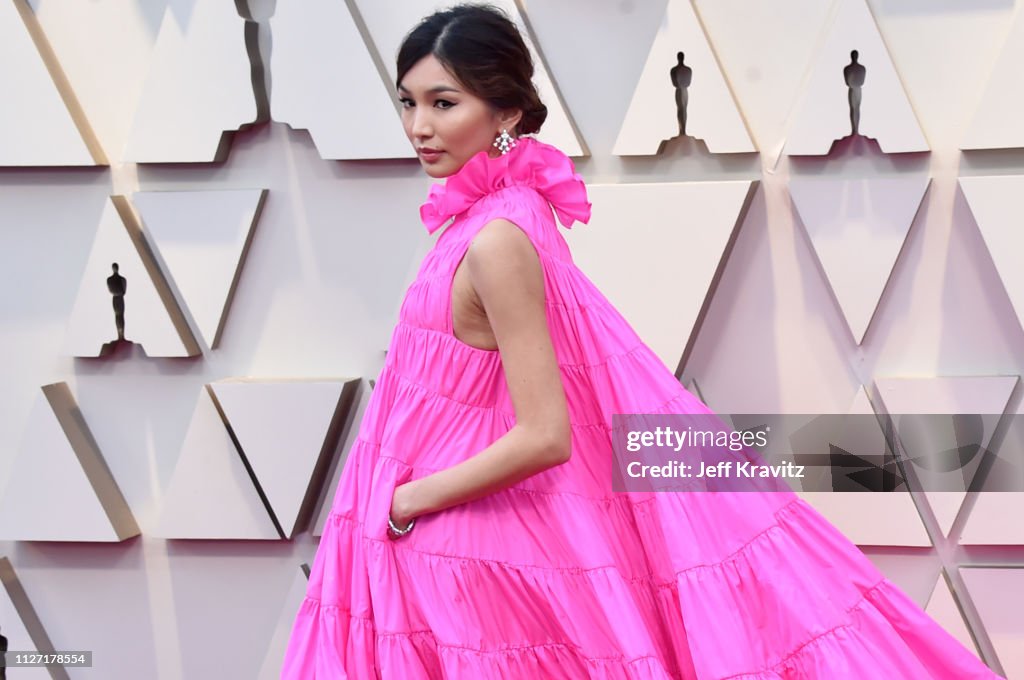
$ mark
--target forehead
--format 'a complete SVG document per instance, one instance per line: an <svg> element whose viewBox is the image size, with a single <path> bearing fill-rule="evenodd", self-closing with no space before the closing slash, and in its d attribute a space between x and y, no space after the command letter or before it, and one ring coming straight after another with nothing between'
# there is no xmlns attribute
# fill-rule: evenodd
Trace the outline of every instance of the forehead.
<svg viewBox="0 0 1024 680"><path fill-rule="evenodd" d="M405 74L399 84L399 88L411 91L433 91L443 87L445 91L462 91L462 88L455 77L432 55L428 55L414 64Z"/></svg>

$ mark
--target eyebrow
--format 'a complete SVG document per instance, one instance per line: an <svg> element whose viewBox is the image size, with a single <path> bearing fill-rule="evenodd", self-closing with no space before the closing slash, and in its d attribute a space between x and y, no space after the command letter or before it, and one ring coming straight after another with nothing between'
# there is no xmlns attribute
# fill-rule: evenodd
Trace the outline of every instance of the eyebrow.
<svg viewBox="0 0 1024 680"><path fill-rule="evenodd" d="M427 93L456 92L456 93L461 92L457 89L449 86L443 85L439 85L434 87L427 90ZM398 89L408 92L409 90L399 83Z"/></svg>

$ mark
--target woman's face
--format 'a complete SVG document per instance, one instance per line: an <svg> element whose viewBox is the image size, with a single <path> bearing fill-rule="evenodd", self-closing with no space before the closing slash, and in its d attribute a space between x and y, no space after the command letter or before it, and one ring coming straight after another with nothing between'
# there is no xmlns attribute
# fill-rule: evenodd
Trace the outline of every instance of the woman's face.
<svg viewBox="0 0 1024 680"><path fill-rule="evenodd" d="M513 130L522 113L517 110L510 114L497 112L484 100L471 93L453 77L433 55L428 55L409 69L398 86L398 95L402 104L402 121L407 136L415 149L427 174L435 178L446 177L456 172L473 156L481 151L487 151L491 157L501 154L492 144L502 129Z"/></svg>

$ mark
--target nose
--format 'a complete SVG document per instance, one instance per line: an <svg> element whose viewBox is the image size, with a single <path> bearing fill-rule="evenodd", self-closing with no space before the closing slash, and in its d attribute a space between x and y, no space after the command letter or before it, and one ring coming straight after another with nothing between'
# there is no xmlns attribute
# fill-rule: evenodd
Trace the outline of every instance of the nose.
<svg viewBox="0 0 1024 680"><path fill-rule="evenodd" d="M429 109L421 106L416 106L412 112L412 120L411 131L413 136L420 139L428 138L432 133L432 127Z"/></svg>

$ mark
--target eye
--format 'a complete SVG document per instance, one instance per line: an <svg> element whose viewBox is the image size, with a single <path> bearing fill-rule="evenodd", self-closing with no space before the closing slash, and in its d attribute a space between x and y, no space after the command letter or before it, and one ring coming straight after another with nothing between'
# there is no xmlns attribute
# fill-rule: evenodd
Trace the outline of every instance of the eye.
<svg viewBox="0 0 1024 680"><path fill-rule="evenodd" d="M413 105L414 105L411 99L405 97L401 97L400 99L399 97L399 101L403 106L403 108L408 108Z"/></svg>
<svg viewBox="0 0 1024 680"><path fill-rule="evenodd" d="M440 99L435 102L436 106L437 104L440 108L445 109L450 108L456 104L447 100Z"/></svg>

